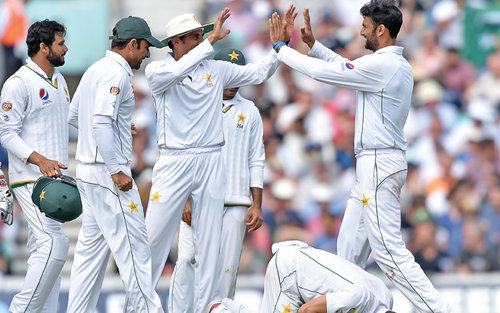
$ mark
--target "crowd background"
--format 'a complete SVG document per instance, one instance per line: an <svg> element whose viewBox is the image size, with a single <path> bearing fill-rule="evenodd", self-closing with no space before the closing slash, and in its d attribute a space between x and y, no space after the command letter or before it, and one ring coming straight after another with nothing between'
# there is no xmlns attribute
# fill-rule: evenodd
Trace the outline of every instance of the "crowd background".
<svg viewBox="0 0 500 313"><path fill-rule="evenodd" d="M467 16L476 10L500 14L495 1L479 0L400 0L400 6L403 12L403 24L398 40L413 67L415 83L411 109L405 129L408 142L408 177L401 196L402 230L408 247L426 272L463 273L499 271L500 243L500 164L499 151L500 61L499 20L494 16L489 19L487 31L479 35L476 43L467 36ZM348 196L355 179L353 147L355 96L353 91L316 82L282 65L277 73L264 84L240 89L241 95L256 102L263 118L266 159L263 198L264 225L257 231L246 236L240 266L240 274L263 274L271 253L270 247L273 242L289 239L299 239L324 250L336 252L337 236ZM232 33L216 49L231 47L243 50L248 63L260 60L270 49L268 19L273 11L284 12L291 0L203 0L197 13L202 21L214 21L222 8L228 6L233 13L225 25ZM358 10L366 0L306 0L295 3L300 10L309 6L316 39L347 58L354 59L370 52L364 48L364 40L359 34L362 20ZM133 148L134 157L133 172L146 209L148 200L152 167L156 159L155 116L151 95L145 79L140 70L133 78L136 101L134 121L138 129ZM17 205L14 226L0 225L0 273L12 275L11 264L16 247L24 245L19 236L25 226L21 211ZM304 23L300 14L296 21L296 32L289 45L306 54L307 46L300 41L300 26ZM164 275L170 275L175 261L175 246ZM4 150L0 150L2 169L7 173L7 158ZM167 52L166 48L151 60Z"/></svg>

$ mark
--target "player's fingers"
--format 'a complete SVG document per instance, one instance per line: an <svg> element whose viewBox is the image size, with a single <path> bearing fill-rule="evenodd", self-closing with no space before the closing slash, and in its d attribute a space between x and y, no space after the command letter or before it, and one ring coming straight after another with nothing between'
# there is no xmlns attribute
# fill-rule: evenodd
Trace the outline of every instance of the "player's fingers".
<svg viewBox="0 0 500 313"><path fill-rule="evenodd" d="M58 167L63 169L67 169L67 166L65 165L60 162L58 162Z"/></svg>

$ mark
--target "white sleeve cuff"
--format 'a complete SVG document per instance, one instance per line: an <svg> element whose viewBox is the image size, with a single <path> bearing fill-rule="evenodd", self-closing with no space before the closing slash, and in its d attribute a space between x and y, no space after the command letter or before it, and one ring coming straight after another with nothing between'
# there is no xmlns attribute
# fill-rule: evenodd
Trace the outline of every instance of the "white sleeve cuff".
<svg viewBox="0 0 500 313"><path fill-rule="evenodd" d="M259 166L249 167L250 177L250 187L255 187L263 189L264 167Z"/></svg>

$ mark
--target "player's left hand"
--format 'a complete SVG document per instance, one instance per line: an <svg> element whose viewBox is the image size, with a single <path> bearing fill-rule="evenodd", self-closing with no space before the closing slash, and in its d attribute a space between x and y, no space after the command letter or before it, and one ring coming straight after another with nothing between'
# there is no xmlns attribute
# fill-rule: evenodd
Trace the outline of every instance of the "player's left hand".
<svg viewBox="0 0 500 313"><path fill-rule="evenodd" d="M279 16L277 12L274 12L269 20L270 35L270 39L271 43L274 43L278 41L283 41L285 40L284 35L282 29L282 23Z"/></svg>
<svg viewBox="0 0 500 313"><path fill-rule="evenodd" d="M246 220L246 224L248 228L248 232L252 232L258 229L262 226L263 222L263 217L261 208L254 205L251 208L250 206L247 216Z"/></svg>
<svg viewBox="0 0 500 313"><path fill-rule="evenodd" d="M131 123L131 133L133 136L137 135L137 128L135 124L136 123Z"/></svg>

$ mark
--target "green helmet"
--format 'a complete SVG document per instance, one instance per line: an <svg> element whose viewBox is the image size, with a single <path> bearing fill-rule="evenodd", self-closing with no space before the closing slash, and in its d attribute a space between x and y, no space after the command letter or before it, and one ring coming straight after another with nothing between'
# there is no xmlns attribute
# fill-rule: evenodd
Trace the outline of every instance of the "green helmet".
<svg viewBox="0 0 500 313"><path fill-rule="evenodd" d="M73 220L80 216L82 212L82 205L80 195L74 179L68 176L64 176L60 179L58 179L47 177L40 177L35 184L32 195L32 200L46 216L60 222L65 222Z"/></svg>
<svg viewBox="0 0 500 313"><path fill-rule="evenodd" d="M226 61L240 65L245 65L246 63L245 57L241 51L236 49L235 49L226 48L221 50L214 55L214 60L219 60Z"/></svg>

